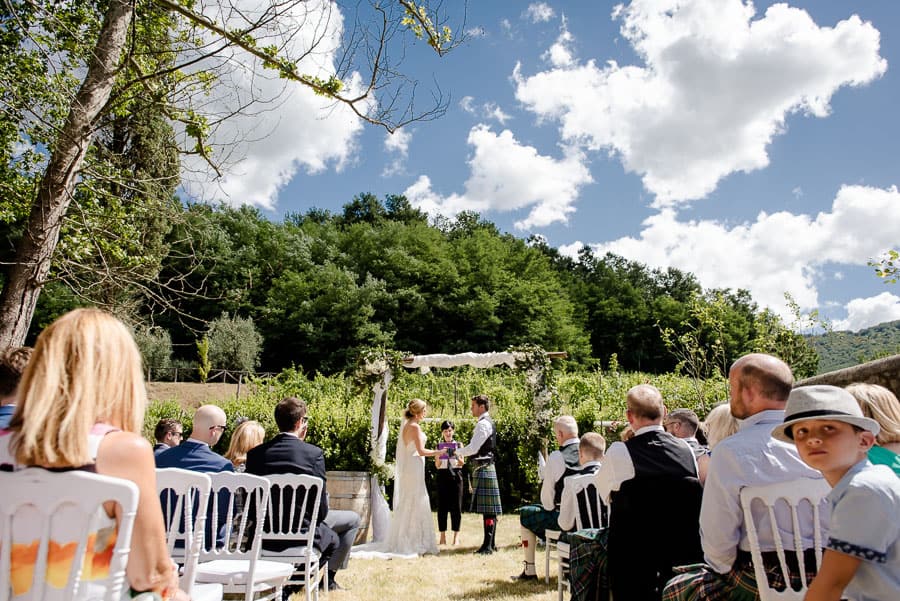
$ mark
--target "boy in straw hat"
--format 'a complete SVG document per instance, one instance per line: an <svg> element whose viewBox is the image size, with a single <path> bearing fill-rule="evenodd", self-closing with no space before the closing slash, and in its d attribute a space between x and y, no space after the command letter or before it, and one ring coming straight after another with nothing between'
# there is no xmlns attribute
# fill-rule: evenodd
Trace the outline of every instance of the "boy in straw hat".
<svg viewBox="0 0 900 601"><path fill-rule="evenodd" d="M841 388L824 385L797 387L791 392L786 406L784 423L773 430L772 435L777 439L795 444L802 461L821 472L833 489L827 498L831 506L831 523L821 568L810 586L805 601L848 598L860 601L900 599L900 512L900 480L888 467L872 465L867 459L867 453L874 443L880 428L877 421L864 417L852 394Z"/></svg>

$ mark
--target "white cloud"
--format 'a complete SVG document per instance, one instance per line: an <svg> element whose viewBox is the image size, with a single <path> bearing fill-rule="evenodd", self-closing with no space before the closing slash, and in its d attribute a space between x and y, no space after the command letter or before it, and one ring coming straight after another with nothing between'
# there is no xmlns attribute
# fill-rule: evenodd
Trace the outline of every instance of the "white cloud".
<svg viewBox="0 0 900 601"><path fill-rule="evenodd" d="M824 275L821 269L827 264L866 265L869 258L896 244L896 224L900 222L900 195L896 187L885 189L860 186L844 186L838 192L829 212L820 212L816 216L783 212L768 214L762 211L753 222L732 225L712 220L680 221L673 209L665 209L645 220L639 237L627 237L590 246L598 253L612 252L654 267L674 267L695 273L705 288L747 288L757 302L786 316L784 293L789 292L802 309L812 309L820 305L816 281ZM565 253L574 254L582 247L581 241L560 249Z"/></svg>
<svg viewBox="0 0 900 601"><path fill-rule="evenodd" d="M797 186L793 188L791 192L795 199L799 199L803 197L804 193L801 187Z"/></svg>
<svg viewBox="0 0 900 601"><path fill-rule="evenodd" d="M620 158L626 170L640 174L647 189L655 194L658 207L709 195L723 177L735 172L759 170L768 164L767 145L786 128L785 119L794 112L825 118L832 96L839 87L864 85L883 74L888 64L879 56L880 32L854 15L832 27L819 27L805 11L778 3L768 8L764 16L756 19L753 5L736 0L636 0L626 7L618 7L613 16L622 20L621 33L640 56L645 66L620 66L612 61L599 67L594 60L566 64L562 54L551 69L526 77L518 64L513 72L517 98L542 120L558 120L562 137L590 149L607 149Z"/></svg>
<svg viewBox="0 0 900 601"><path fill-rule="evenodd" d="M865 298L857 298L850 301L846 307L848 315L846 319L837 321L832 324L835 330L845 330L856 331L888 321L900 320L900 297L888 292L884 292L876 296Z"/></svg>
<svg viewBox="0 0 900 601"><path fill-rule="evenodd" d="M567 24L567 20L563 17L560 34L557 39L546 52L541 55L541 58L551 64L551 66L559 68L569 67L575 64L574 56L571 47L574 41L574 36L568 31Z"/></svg>
<svg viewBox="0 0 900 601"><path fill-rule="evenodd" d="M460 99L459 104L460 108L466 112L471 114L475 114L474 99L472 96L465 96Z"/></svg>
<svg viewBox="0 0 900 601"><path fill-rule="evenodd" d="M262 69L259 61L238 49L218 57L218 66L227 68L197 111L211 116L212 130L206 142L213 148L213 158L225 166L219 179L199 156L186 156L182 162L182 181L185 192L193 198L237 204L252 204L270 208L275 205L279 191L300 169L313 173L332 167L339 170L351 159L363 124L349 109L316 95L306 87L279 79L274 72ZM333 71L344 23L340 11L326 0L293 3L279 19L281 23L294 23L283 27L281 32L265 31L259 45L275 44L296 55L315 44L316 52L308 54L299 63L300 72L326 77ZM260 6L251 0L238 0L232 13L206 15L227 26L240 26L235 15L242 14L251 19L259 16ZM352 74L345 82L345 90L351 95L362 88L358 74ZM251 99L262 100L232 115L238 109L246 106ZM197 68L209 68L209 63L204 61Z"/></svg>
<svg viewBox="0 0 900 601"><path fill-rule="evenodd" d="M512 37L513 33L512 26L511 22L507 18L501 19L500 24L502 30L508 37Z"/></svg>
<svg viewBox="0 0 900 601"><path fill-rule="evenodd" d="M498 105L492 102L490 102L483 105L484 112L486 117L494 119L502 125L505 125L508 120L512 117L503 111Z"/></svg>
<svg viewBox="0 0 900 601"><path fill-rule="evenodd" d="M492 119L498 121L501 125L505 125L508 120L512 118L509 114L505 113L500 106L493 102L486 102L477 107L473 96L464 96L458 103L461 109L469 114L478 116L485 119Z"/></svg>
<svg viewBox="0 0 900 601"><path fill-rule="evenodd" d="M405 159L407 158L409 145L412 139L412 131L407 128L396 129L393 133L385 133L384 147L387 152L394 155L394 157L383 170L382 177L389 177L395 175L404 173L404 169Z"/></svg>
<svg viewBox="0 0 900 601"><path fill-rule="evenodd" d="M483 213L491 211L514 211L531 208L526 218L515 223L516 228L525 230L548 225L555 222L566 222L581 187L593 181L585 163L585 157L575 149L564 149L563 157L559 159L539 154L534 147L522 145L508 129L496 134L485 125L477 125L470 130L468 142L475 150L469 161L470 175L464 185L464 192L443 196L433 191L429 177L422 176L404 192L413 205L433 215L453 216L462 211L467 210Z"/></svg>
<svg viewBox="0 0 900 601"><path fill-rule="evenodd" d="M555 13L552 7L543 2L537 2L529 5L525 11L524 16L532 21L532 23L546 22L554 17Z"/></svg>

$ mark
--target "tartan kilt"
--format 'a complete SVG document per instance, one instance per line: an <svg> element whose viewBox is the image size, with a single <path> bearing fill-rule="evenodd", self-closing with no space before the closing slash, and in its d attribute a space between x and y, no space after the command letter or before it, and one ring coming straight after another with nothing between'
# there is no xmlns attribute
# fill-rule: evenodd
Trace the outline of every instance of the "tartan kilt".
<svg viewBox="0 0 900 601"><path fill-rule="evenodd" d="M485 466L476 467L472 473L473 487L474 491L472 497L472 512L479 513L485 515L498 515L502 513L501 501L498 481L494 464L490 464Z"/></svg>
<svg viewBox="0 0 900 601"><path fill-rule="evenodd" d="M559 512L554 510L549 512L540 505L533 504L524 506L518 509L521 526L532 532L540 539L546 539L546 529L555 530L560 530L558 523Z"/></svg>

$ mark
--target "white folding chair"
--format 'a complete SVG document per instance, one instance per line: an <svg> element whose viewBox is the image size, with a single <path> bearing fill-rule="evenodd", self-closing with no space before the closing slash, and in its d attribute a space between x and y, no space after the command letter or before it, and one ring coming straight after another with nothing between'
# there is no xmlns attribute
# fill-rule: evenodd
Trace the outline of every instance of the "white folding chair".
<svg viewBox="0 0 900 601"><path fill-rule="evenodd" d="M119 600L126 585L125 573L139 494L138 487L130 481L82 471L51 472L38 468L31 468L16 472L0 472L0 488L4 497L0 505L0 601L7 601L13 596L23 595L33 601L69 601L90 598L108 601ZM91 558L96 551L107 552L99 547L107 533L99 532L98 527L109 522L102 504L111 501L117 503L121 511L115 534L108 575L96 581ZM35 554L33 561L20 562L32 549ZM12 555L18 555L20 561L12 564Z"/></svg>
<svg viewBox="0 0 900 601"><path fill-rule="evenodd" d="M206 526L212 529L213 536L205 538L200 554L200 560L196 574L196 583L217 583L223 586L225 594L243 593L245 601L281 601L283 586L293 572L292 567L278 562L261 560L259 556L263 522L265 518L269 493L269 482L266 478L242 473L223 472L209 474L211 481L211 516L218 523ZM238 511L238 495L243 499L243 511ZM223 531L224 537L216 536Z"/></svg>
<svg viewBox="0 0 900 601"><path fill-rule="evenodd" d="M315 531L315 520L318 515L323 484L323 479L309 475L289 474L266 475L271 484L267 517L264 524L262 537L263 542L274 541L290 545L284 551L269 551L263 548L261 552L261 557L290 564L295 570L288 584L304 585L306 600L318 599L318 586L320 578L328 572L319 568L319 554L313 546Z"/></svg>
<svg viewBox="0 0 900 601"><path fill-rule="evenodd" d="M757 585L761 601L802 601L810 583L806 579L803 538L814 540L815 557L817 570L821 567L822 550L822 504L826 495L831 491L825 479L803 479L761 486L746 487L741 492L740 498L749 542ZM759 525L755 523L751 511L751 504L755 501L765 504L767 516L784 580L788 585L785 590L780 592L770 587L763 562L757 529ZM799 574L802 586L801 590L795 592L790 585L791 579L786 559L784 545L779 531L787 526L776 521L776 503L780 500L784 501L790 511L793 538L791 550L796 554L799 566ZM799 517L801 503L808 504L803 511L812 511L814 532L802 532Z"/></svg>
<svg viewBox="0 0 900 601"><path fill-rule="evenodd" d="M583 474L566 477L563 488L571 488L575 494L578 510L575 515L575 530L591 528L603 528L608 527L609 514L608 509L601 499L596 487L594 474ZM563 587L568 588L569 546L567 542L557 542L558 554L558 601L563 601Z"/></svg>
<svg viewBox="0 0 900 601"><path fill-rule="evenodd" d="M223 597L223 586L218 583L197 584L195 580L197 567L205 533L207 506L211 485L211 479L207 474L176 468L158 468L156 472L157 488L162 503L166 532L167 547L171 557L183 566L180 582L181 589L188 593L193 601L221 601Z"/></svg>

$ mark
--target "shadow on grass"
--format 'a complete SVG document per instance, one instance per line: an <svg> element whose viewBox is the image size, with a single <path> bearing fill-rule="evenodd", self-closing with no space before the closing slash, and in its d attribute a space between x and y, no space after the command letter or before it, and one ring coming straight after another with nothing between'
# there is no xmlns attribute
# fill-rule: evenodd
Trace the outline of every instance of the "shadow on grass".
<svg viewBox="0 0 900 601"><path fill-rule="evenodd" d="M544 593L552 589L555 594L555 580L551 580L550 585L546 584L542 578L535 581L521 582L508 580L491 580L480 583L480 586L469 588L465 592L448 594L447 599L451 600L470 601L474 599L489 599L501 597L505 598L524 597L532 597L537 593Z"/></svg>
<svg viewBox="0 0 900 601"><path fill-rule="evenodd" d="M440 547L440 551L439 555L442 556L474 555L478 547L476 546L465 546L467 545L455 546L449 545ZM509 549L516 549L521 545L515 544L511 545L498 545L498 549L495 553L502 552Z"/></svg>

